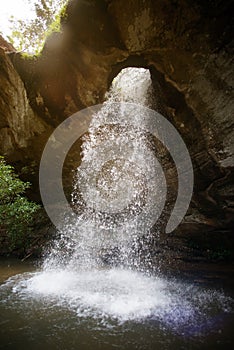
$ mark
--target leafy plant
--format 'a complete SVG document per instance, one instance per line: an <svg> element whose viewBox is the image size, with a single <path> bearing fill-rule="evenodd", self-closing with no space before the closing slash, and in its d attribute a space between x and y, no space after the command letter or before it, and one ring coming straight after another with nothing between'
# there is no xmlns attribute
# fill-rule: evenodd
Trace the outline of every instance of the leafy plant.
<svg viewBox="0 0 234 350"><path fill-rule="evenodd" d="M31 54L39 54L44 44L46 37L53 31L60 31L60 20L64 15L65 10L65 6L68 0L34 0L33 4L35 11L35 18L27 21L17 20L12 16L10 20L11 24L11 33L8 38L8 39L18 51L24 51ZM29 0L27 1L31 3L33 1Z"/></svg>
<svg viewBox="0 0 234 350"><path fill-rule="evenodd" d="M32 228L31 226L33 222L35 213L37 212L40 206L28 200L24 195L26 190L30 187L30 183L21 181L11 165L7 165L3 157L0 157L0 226L5 229L6 229L10 246L10 250L17 249L21 249L27 247L28 243L27 239L32 232Z"/></svg>

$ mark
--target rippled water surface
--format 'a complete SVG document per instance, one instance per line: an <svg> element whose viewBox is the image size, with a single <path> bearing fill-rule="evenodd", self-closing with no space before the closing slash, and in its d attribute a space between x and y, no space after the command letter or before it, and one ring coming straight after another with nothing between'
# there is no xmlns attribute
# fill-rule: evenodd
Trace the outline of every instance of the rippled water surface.
<svg viewBox="0 0 234 350"><path fill-rule="evenodd" d="M18 262L3 261L0 267L1 274L0 297L0 348L16 350L80 350L144 349L148 350L207 349L211 350L231 348L234 328L232 291L228 289L221 290L219 284L210 286L192 278L184 280L160 273L154 263L145 243L150 237L152 228L163 209L166 195L166 185L155 153L157 148L150 137L147 125L152 125L152 119L148 109L141 113L143 108L121 102L134 102L148 107L152 84L148 70L131 68L114 81L107 101L93 119L89 129L89 137L84 137L82 148L82 162L75 174L72 202L77 214L72 222L67 219L52 246L50 251L45 252L45 258L40 268ZM159 235L160 231L158 227L154 235ZM116 101L123 104L116 107Z"/></svg>
<svg viewBox="0 0 234 350"><path fill-rule="evenodd" d="M148 276L142 273L116 268L85 271L67 270L38 271L29 264L3 262L1 269L2 283L0 289L1 349L8 349L182 349L213 349L230 348L232 343L233 316L232 301L230 293L213 287L198 286L190 282L184 282L171 278ZM19 273L13 276L14 272Z"/></svg>

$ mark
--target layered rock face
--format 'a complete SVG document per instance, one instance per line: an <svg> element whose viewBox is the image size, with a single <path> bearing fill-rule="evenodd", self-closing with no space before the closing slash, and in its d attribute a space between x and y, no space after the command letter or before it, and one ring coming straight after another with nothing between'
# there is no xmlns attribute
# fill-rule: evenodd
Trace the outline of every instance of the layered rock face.
<svg viewBox="0 0 234 350"><path fill-rule="evenodd" d="M1 152L7 155L10 160L40 159L41 152L50 132L63 120L80 109L102 102L111 82L121 69L131 66L144 67L150 70L160 111L173 123L183 138L190 152L195 172L195 182L194 195L188 214L178 229L179 233L197 235L206 232L231 232L233 225L233 201L234 191L232 185L234 160L233 113L233 61L231 0L224 3L220 1L160 0L71 0L68 5L66 13L62 20L62 32L53 34L47 39L42 54L38 58L25 59L18 53L13 52L6 54L1 50L0 134L1 142Z"/></svg>
<svg viewBox="0 0 234 350"><path fill-rule="evenodd" d="M0 75L1 79L0 102L0 132L1 154L12 156L12 160L17 160L20 156L21 151L24 152L29 147L30 143L36 136L45 132L45 124L32 109L29 103L28 97L23 82L16 71L10 59L6 54L4 50L0 48Z"/></svg>

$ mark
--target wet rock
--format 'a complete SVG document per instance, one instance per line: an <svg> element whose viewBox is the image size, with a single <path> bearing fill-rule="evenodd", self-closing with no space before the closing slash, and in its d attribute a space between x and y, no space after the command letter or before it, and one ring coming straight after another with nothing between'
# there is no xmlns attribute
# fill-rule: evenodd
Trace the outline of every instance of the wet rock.
<svg viewBox="0 0 234 350"><path fill-rule="evenodd" d="M23 147L25 154L39 160L43 146L51 130L68 116L84 107L102 102L105 94L112 80L120 70L131 65L150 69L156 97L160 96L160 103L157 107L175 126L184 139L191 155L195 174L194 196L187 216L179 229L185 236L191 231L198 232L203 224L206 231L221 230L227 229L230 233L233 228L233 189L232 185L234 160L233 109L233 49L232 40L233 26L231 6L233 1L222 2L218 1L160 0L160 1L146 0L134 1L116 0L87 1L75 0L69 2L67 13L63 20L63 31L48 38L41 56L33 59L24 59L20 53L7 54L1 50L0 135L2 153L14 154L15 159L19 159ZM75 163L75 157L71 156L69 164ZM190 220L191 215L197 219Z"/></svg>

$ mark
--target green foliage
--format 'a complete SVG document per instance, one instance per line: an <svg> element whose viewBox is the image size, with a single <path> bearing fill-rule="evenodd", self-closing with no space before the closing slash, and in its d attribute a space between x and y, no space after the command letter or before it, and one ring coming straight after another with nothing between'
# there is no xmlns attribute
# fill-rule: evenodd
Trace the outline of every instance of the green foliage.
<svg viewBox="0 0 234 350"><path fill-rule="evenodd" d="M19 174L20 175L25 175L23 174L30 175L35 175L36 173L36 169L37 165L35 161L32 161L31 163L21 168L21 170Z"/></svg>
<svg viewBox="0 0 234 350"><path fill-rule="evenodd" d="M26 190L30 187L30 183L21 181L16 173L14 172L14 168L6 163L2 156L0 159L0 226L6 229L7 231L11 250L16 249L26 248L28 243L26 238L31 234L32 230L31 226L33 222L35 213L37 212L40 206L28 200L24 195Z"/></svg>
<svg viewBox="0 0 234 350"><path fill-rule="evenodd" d="M60 31L60 20L64 15L65 10L68 0L34 0L35 18L31 19L26 22L21 20L15 20L13 16L11 18L11 34L8 39L13 45L17 50L27 52L31 54L39 54L44 44L46 37L54 31ZM31 3L33 1L29 0L27 1Z"/></svg>

